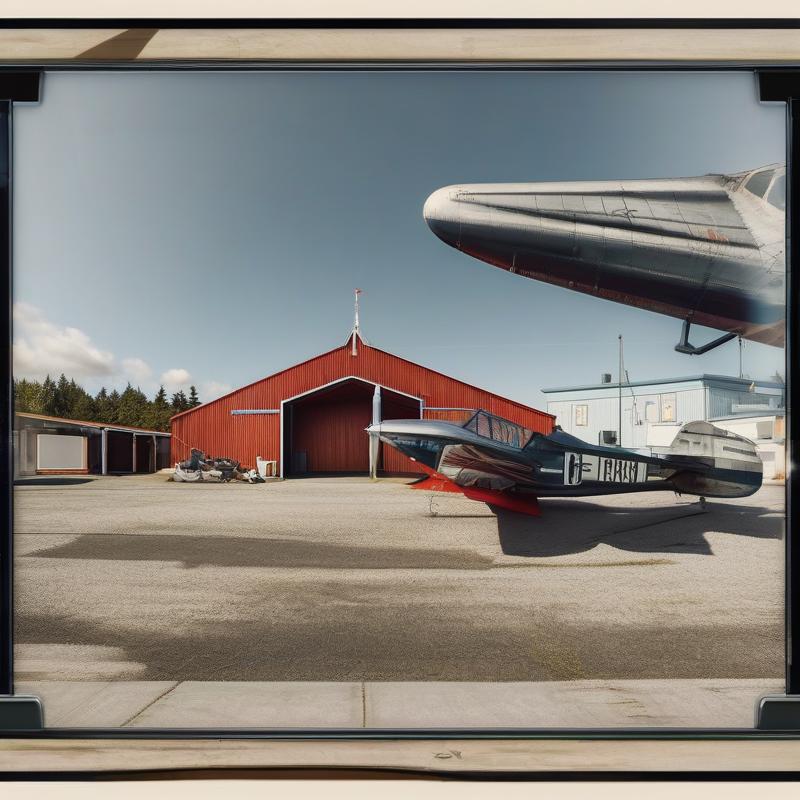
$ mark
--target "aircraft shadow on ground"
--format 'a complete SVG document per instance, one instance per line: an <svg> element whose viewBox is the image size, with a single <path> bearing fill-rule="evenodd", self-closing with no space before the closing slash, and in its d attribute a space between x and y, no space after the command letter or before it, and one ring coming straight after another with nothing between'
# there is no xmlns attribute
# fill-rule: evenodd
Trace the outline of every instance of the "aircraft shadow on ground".
<svg viewBox="0 0 800 800"><path fill-rule="evenodd" d="M456 609L449 603L412 603L405 608L402 624L397 624L397 604L331 603L331 588L315 585L315 580L296 583L291 597L311 614L281 614L281 603L254 606L251 612L229 618L193 614L191 609L179 606L160 616L143 618L139 624L89 616L79 611L17 614L18 680L319 681L541 681L575 679L577 663L584 678L760 678L779 675L783 667L783 626L779 621L745 625L739 620L714 626L714 636L702 622L670 627L666 650L664 626L603 624L593 619L581 623L579 613L569 626L534 612L521 622L511 609L494 624L485 624L481 606ZM73 653L52 660L33 659L29 667L24 666L25 644L66 644ZM94 646L123 648L124 656L113 655L104 676L90 679L83 670L104 669L103 657L80 653L81 647ZM356 597L362 587L357 583L345 591L341 586L333 595Z"/></svg>
<svg viewBox="0 0 800 800"><path fill-rule="evenodd" d="M765 539L782 539L784 530L784 517L773 509L761 506L709 502L705 513L697 505L662 508L637 509L563 500L554 500L542 505L542 517L533 517L495 508L500 544L504 555L542 557L575 554L588 551L601 544L636 553L678 553L714 555L705 534L711 532Z"/></svg>
<svg viewBox="0 0 800 800"><path fill-rule="evenodd" d="M369 547L288 538L215 535L188 536L177 534L135 534L131 535L89 534L27 553L25 557L91 560L176 562L189 569L209 566L224 567L359 569L429 569L486 570L492 567L492 557L465 549L447 549L415 548L399 546Z"/></svg>
<svg viewBox="0 0 800 800"><path fill-rule="evenodd" d="M21 478L14 481L14 486L60 486L79 485L92 482L95 478L78 477L52 476L52 477Z"/></svg>

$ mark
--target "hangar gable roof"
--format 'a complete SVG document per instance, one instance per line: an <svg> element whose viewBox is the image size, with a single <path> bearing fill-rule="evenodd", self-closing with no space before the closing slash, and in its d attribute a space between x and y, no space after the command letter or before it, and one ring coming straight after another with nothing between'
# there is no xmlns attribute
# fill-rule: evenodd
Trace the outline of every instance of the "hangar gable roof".
<svg viewBox="0 0 800 800"><path fill-rule="evenodd" d="M414 373L417 377L422 373L453 385L459 386L470 392L477 392L527 412L533 410L529 406L467 383L425 366L367 344L358 333L358 345L356 356L351 355L351 336L345 344L233 390L220 397L173 416L172 420L184 418L228 401L233 397L257 386L289 376L292 372L305 373L316 364L328 367L340 356L347 355L342 369L333 368L334 378L331 372L317 384L307 381L296 391L290 389L282 399L288 399L332 380L350 377L359 378L417 397L422 397L424 393L417 388L409 388L404 382L414 383ZM381 373L384 365L370 364L370 369L359 369L371 355L376 355L398 366L399 370L391 379L400 379L400 385ZM539 411L544 417L553 417L545 411Z"/></svg>

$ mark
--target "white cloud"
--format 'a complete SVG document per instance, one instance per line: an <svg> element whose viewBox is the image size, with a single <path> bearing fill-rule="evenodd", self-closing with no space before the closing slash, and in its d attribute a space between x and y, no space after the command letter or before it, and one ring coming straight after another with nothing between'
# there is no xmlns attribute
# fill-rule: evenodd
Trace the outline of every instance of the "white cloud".
<svg viewBox="0 0 800 800"><path fill-rule="evenodd" d="M153 371L148 364L142 359L138 358L127 358L122 360L122 369L126 377L134 384L139 385L144 383L148 383Z"/></svg>
<svg viewBox="0 0 800 800"><path fill-rule="evenodd" d="M15 374L22 377L42 379L47 374L56 377L62 373L76 379L110 376L115 372L114 356L110 352L101 350L93 344L89 336L78 328L59 326L47 320L40 308L18 301L14 306L13 313L15 335L13 347Z"/></svg>
<svg viewBox="0 0 800 800"><path fill-rule="evenodd" d="M209 402L232 391L232 387L227 383L215 381L202 382L199 388L199 394L200 400L204 403Z"/></svg>
<svg viewBox="0 0 800 800"><path fill-rule="evenodd" d="M103 384L109 389L116 388L121 389L128 381L150 395L154 394L158 386L154 379L153 369L143 358L128 357L118 361L111 352L105 351L95 346L87 334L75 327L62 327L48 320L40 309L27 303L19 302L14 305L14 372L16 376L42 380L48 373L55 379L62 373L84 385L90 391L94 392ZM191 373L183 368L170 368L160 375L161 382L169 394L182 390L188 394L189 387L194 382ZM202 402L208 402L230 392L233 388L225 382L210 380L196 383Z"/></svg>
<svg viewBox="0 0 800 800"><path fill-rule="evenodd" d="M174 392L182 389L184 391L188 388L192 378L191 374L186 369L180 368L170 368L161 375L161 381L165 388L169 392Z"/></svg>

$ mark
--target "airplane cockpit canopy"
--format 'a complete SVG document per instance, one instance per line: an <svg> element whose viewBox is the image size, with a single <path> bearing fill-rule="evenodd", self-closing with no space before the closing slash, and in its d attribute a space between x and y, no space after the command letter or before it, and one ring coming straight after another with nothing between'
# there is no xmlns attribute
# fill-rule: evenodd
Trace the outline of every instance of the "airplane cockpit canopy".
<svg viewBox="0 0 800 800"><path fill-rule="evenodd" d="M767 201L771 205L781 210L785 210L786 182L785 166L763 168L750 174L744 181L743 188L752 194Z"/></svg>
<svg viewBox="0 0 800 800"><path fill-rule="evenodd" d="M478 410L462 427L482 437L520 449L524 448L533 435L533 431L503 418L482 410Z"/></svg>

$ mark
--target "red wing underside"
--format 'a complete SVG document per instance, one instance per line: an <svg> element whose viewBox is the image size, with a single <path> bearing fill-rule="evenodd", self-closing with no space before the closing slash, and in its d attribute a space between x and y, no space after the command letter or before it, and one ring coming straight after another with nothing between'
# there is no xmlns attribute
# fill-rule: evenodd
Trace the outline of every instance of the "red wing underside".
<svg viewBox="0 0 800 800"><path fill-rule="evenodd" d="M411 485L411 488L421 490L463 494L469 499L484 503L518 513L534 516L540 516L540 508L537 500L534 496L526 499L510 495L504 492L474 487L461 487L445 476L417 461L416 463L427 473L427 477Z"/></svg>

